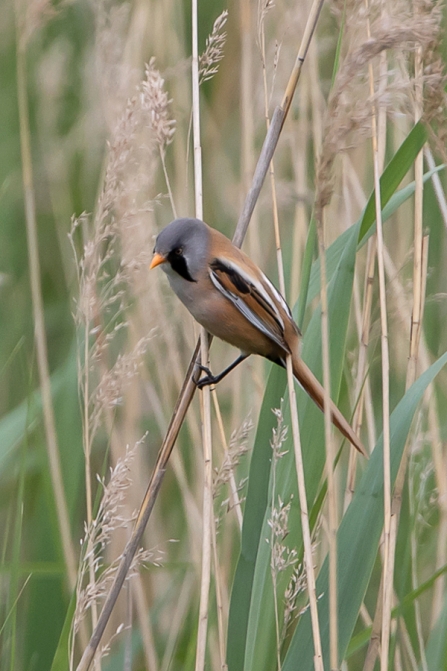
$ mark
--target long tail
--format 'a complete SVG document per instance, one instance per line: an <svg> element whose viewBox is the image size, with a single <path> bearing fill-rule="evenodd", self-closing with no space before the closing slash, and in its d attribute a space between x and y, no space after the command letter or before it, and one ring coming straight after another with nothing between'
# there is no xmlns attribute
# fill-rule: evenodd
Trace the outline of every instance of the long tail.
<svg viewBox="0 0 447 671"><path fill-rule="evenodd" d="M310 397L323 412L324 410L324 388L309 368L299 356L293 356L293 372L296 379ZM330 403L331 411L331 418L333 423L347 439L363 456L367 457L367 454L361 442L339 409L331 399Z"/></svg>

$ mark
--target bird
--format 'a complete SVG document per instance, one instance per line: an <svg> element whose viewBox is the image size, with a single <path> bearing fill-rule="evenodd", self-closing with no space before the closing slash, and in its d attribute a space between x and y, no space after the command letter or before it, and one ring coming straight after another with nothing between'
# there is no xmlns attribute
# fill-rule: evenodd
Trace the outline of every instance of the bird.
<svg viewBox="0 0 447 671"><path fill-rule="evenodd" d="M287 355L292 355L293 376L320 409L324 411L324 388L300 356L300 343L301 333L284 298L267 277L253 261L224 235L201 220L193 218L181 218L173 221L160 231L156 239L150 269L160 266L166 274L171 288L199 324L214 336L240 349L240 356L218 375L214 376L206 366L199 366L207 374L196 382L198 388L217 383L246 358L253 354L260 355L285 368ZM366 452L360 440L334 402L330 400L331 421L355 448L366 457Z"/></svg>

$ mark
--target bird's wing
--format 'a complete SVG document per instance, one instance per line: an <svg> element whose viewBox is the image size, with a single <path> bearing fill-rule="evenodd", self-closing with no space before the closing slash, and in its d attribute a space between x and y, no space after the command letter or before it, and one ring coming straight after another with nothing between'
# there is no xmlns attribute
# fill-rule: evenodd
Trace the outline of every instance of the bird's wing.
<svg viewBox="0 0 447 671"><path fill-rule="evenodd" d="M284 339L284 322L279 310L272 297L260 281L240 268L240 266L233 261L221 257L213 259L210 265L210 278L214 285L225 297L229 299L244 317L257 329L280 346L285 352L289 352L289 348ZM281 301L285 303L281 296ZM287 307L287 315L289 311Z"/></svg>

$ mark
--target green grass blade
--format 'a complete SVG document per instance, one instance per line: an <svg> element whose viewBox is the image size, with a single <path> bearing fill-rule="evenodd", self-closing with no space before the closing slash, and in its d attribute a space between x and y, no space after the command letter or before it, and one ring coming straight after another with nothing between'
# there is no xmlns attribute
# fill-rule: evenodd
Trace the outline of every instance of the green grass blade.
<svg viewBox="0 0 447 671"><path fill-rule="evenodd" d="M313 257L317 238L315 221L313 216L312 216L309 227L304 254L303 256L299 299L298 299L296 307L296 322L301 329L304 319L305 312L308 301L308 295L313 264Z"/></svg>
<svg viewBox="0 0 447 671"><path fill-rule="evenodd" d="M368 584L377 553L383 522L383 441L381 436L367 465L360 484L348 509L341 523L337 537L338 554L339 624L339 649L340 659L344 658ZM412 385L391 415L391 475L394 482L415 411L426 389L447 361L447 353L440 358ZM313 650L311 628L309 613L305 613L297 627L284 662L283 671L294 671L297 667L302 671L313 670ZM322 595L319 601L319 615L325 664L328 664L329 644L328 563L326 558L317 580L317 594Z"/></svg>
<svg viewBox="0 0 447 671"><path fill-rule="evenodd" d="M425 653L426 655L427 665L430 671L447 671L447 599L445 596L443 608L440 615L429 637Z"/></svg>
<svg viewBox="0 0 447 671"><path fill-rule="evenodd" d="M76 595L74 591L67 610L65 619L51 667L51 671L66 671L69 665L70 651L70 633L76 605Z"/></svg>
<svg viewBox="0 0 447 671"><path fill-rule="evenodd" d="M423 147L427 139L427 130L421 122L418 122L410 132L386 167L381 177L380 182L381 200L382 208L386 205L413 164L416 157ZM376 218L375 199L374 191L373 191L366 206L362 219L362 223L359 235L359 242L365 236L370 226L374 223Z"/></svg>

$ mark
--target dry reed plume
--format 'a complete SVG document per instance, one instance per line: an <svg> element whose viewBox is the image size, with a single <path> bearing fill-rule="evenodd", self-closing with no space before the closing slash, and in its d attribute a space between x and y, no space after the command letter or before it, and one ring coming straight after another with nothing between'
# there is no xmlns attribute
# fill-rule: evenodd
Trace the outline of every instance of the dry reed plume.
<svg viewBox="0 0 447 671"><path fill-rule="evenodd" d="M352 48L341 61L329 99L323 134L324 140L318 163L316 179L316 205L318 213L328 204L333 192L333 166L338 154L356 146L371 134L371 118L373 109L380 106L391 115L407 113L413 109L415 81L402 66L418 48L428 52L433 49L440 23L439 7L435 4L421 16L417 13L411 15L399 4L391 16L379 17L371 25L371 37L358 45L354 38ZM367 65L375 63L379 54L390 51L394 56L396 66L388 70L385 80L376 74L379 86L375 95L370 97L367 82ZM439 111L439 95L441 95L443 78L435 64L431 63L426 68L421 85L431 91L430 98L436 99ZM353 17L348 23L348 35L350 30L356 35L365 18L361 9L358 15ZM432 76L430 71L433 66L438 71Z"/></svg>
<svg viewBox="0 0 447 671"><path fill-rule="evenodd" d="M76 607L72 625L70 651L70 669L74 669L74 654L76 638L82 622L92 608L101 604L113 581L120 560L117 556L112 563L105 565L105 554L114 534L119 529L127 529L135 519L136 511L130 517L126 515L128 489L132 484L130 469L136 452L144 442L144 438L131 448L127 447L123 458L119 458L115 466L111 470L107 484L104 478L97 477L100 486L101 496L97 514L90 524L86 525L84 537L81 543L81 556L76 593ZM129 582L144 565L160 566L163 556L161 550L145 550L141 547L134 558L127 577ZM111 640L104 643L100 651L101 658L110 650ZM121 623L114 634L119 635L125 625ZM96 581L91 580L90 573L92 566Z"/></svg>

